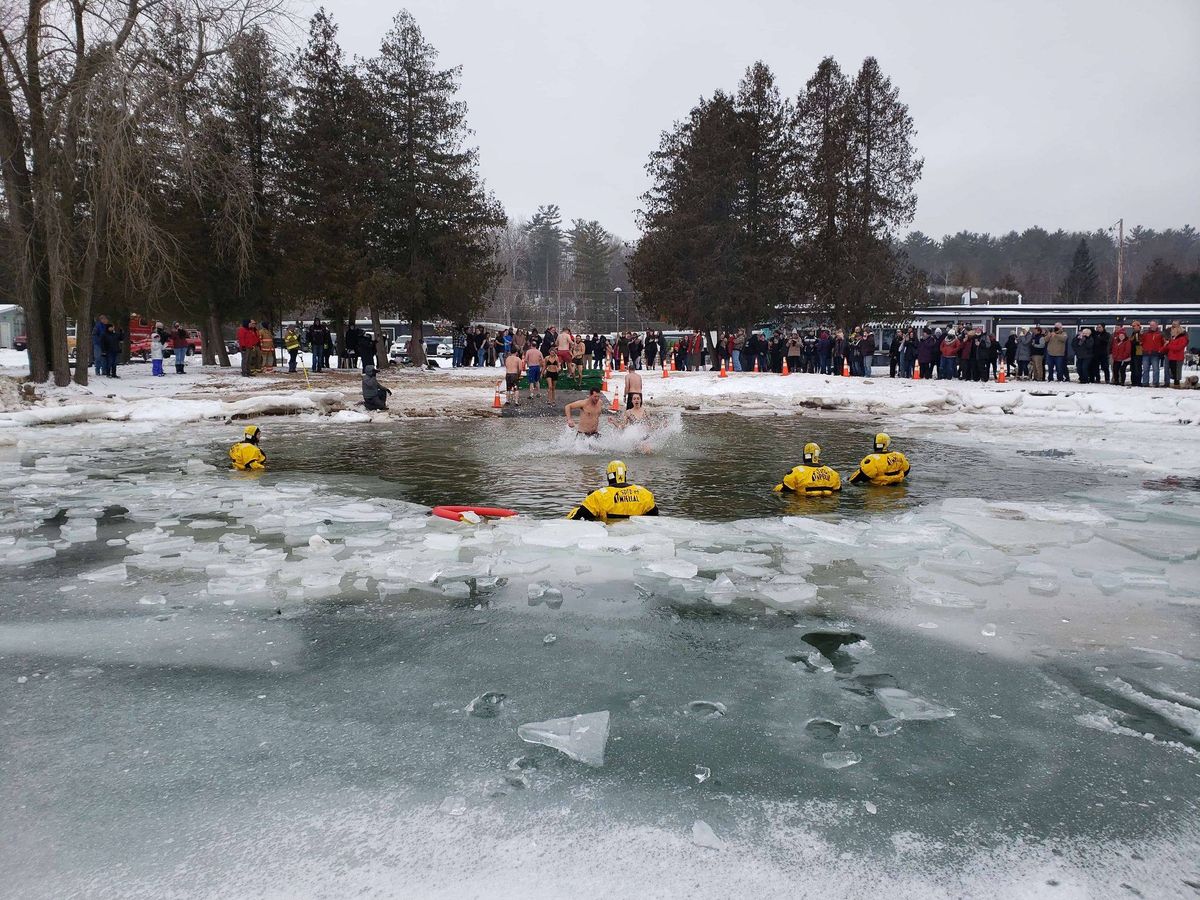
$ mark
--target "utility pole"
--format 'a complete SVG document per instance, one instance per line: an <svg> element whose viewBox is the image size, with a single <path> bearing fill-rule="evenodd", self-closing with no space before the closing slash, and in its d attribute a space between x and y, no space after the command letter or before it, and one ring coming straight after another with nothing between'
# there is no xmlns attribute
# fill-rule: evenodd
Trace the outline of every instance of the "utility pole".
<svg viewBox="0 0 1200 900"><path fill-rule="evenodd" d="M1123 237L1123 218L1118 220L1118 247L1117 270L1117 282L1116 301L1118 305L1122 303L1123 283L1124 254Z"/></svg>

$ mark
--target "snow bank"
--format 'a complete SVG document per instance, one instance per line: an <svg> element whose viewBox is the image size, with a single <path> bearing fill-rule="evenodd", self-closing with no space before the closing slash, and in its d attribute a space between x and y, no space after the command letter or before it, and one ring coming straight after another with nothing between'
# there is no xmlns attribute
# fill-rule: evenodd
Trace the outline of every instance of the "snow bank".
<svg viewBox="0 0 1200 900"><path fill-rule="evenodd" d="M874 414L961 413L996 416L1075 418L1086 415L1091 421L1200 424L1200 392L1162 388L1133 389L1106 385L1031 383L991 383L916 381L882 378L848 378L814 375L734 374L722 380L715 372L678 373L664 380L653 372L644 372L643 379L646 399L660 404L698 405L705 409L746 409L748 399L770 410L803 407ZM623 390L623 380L619 376L610 381L611 389Z"/></svg>
<svg viewBox="0 0 1200 900"><path fill-rule="evenodd" d="M268 393L229 402L218 400L172 398L168 401L158 398L125 401L94 399L89 402L68 403L60 406L37 406L13 412L0 413L0 428L39 425L57 425L96 421L184 423L212 419L229 420L276 415L308 413L327 414L343 408L347 400L341 392L314 392Z"/></svg>

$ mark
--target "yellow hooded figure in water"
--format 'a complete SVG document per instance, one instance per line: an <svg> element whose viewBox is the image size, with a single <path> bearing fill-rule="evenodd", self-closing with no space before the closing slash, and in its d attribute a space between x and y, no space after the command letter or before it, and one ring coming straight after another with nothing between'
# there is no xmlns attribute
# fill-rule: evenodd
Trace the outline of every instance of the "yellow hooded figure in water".
<svg viewBox="0 0 1200 900"><path fill-rule="evenodd" d="M826 496L841 490L841 478L834 469L820 464L821 447L817 444L809 442L803 447L804 463L793 468L773 490L777 492L788 490L800 495L813 496L811 495Z"/></svg>
<svg viewBox="0 0 1200 900"><path fill-rule="evenodd" d="M568 514L567 518L607 522L614 519L626 519L634 516L645 515L657 516L658 512L653 495L649 490L636 484L627 484L627 466L621 461L614 460L608 464L606 471L608 485L591 493Z"/></svg>
<svg viewBox="0 0 1200 900"><path fill-rule="evenodd" d="M902 483L910 470L910 465L905 455L897 451L890 451L891 438L885 433L880 433L875 436L874 445L874 452L863 458L858 469L850 478L850 482L855 484L866 482L877 485L888 485Z"/></svg>
<svg viewBox="0 0 1200 900"><path fill-rule="evenodd" d="M243 440L235 444L230 448L229 453L234 469L242 471L254 471L265 470L266 456L258 446L261 432L258 426L251 425L245 427Z"/></svg>

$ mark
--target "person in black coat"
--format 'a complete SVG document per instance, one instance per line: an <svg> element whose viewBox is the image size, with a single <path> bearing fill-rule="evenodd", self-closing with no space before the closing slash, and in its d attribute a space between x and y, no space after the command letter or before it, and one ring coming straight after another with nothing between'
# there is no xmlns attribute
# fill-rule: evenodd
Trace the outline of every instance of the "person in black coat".
<svg viewBox="0 0 1200 900"><path fill-rule="evenodd" d="M376 344L373 335L360 329L359 328L358 342L356 348L347 348L349 352L353 352L357 356L361 357L364 367L364 372L367 366L374 368L376 365ZM357 367L355 362L354 366Z"/></svg>
<svg viewBox="0 0 1200 900"><path fill-rule="evenodd" d="M1092 362L1094 351L1094 342L1091 328L1084 328L1075 335L1071 342L1071 346L1075 357L1077 376L1081 384L1090 383Z"/></svg>
<svg viewBox="0 0 1200 900"><path fill-rule="evenodd" d="M356 324L352 324L347 330L344 338L345 358L349 368L358 368L358 358L363 332Z"/></svg>
<svg viewBox="0 0 1200 900"><path fill-rule="evenodd" d="M369 364L364 361L362 383L362 389L365 407L370 410L382 411L387 409L386 402L391 392L378 383L376 376L376 370L373 364Z"/></svg>
<svg viewBox="0 0 1200 900"><path fill-rule="evenodd" d="M895 378L897 373L897 369L900 365L901 348L903 343L900 330L897 329L894 333L889 346L889 378Z"/></svg>
<svg viewBox="0 0 1200 900"><path fill-rule="evenodd" d="M1016 364L1017 344L1017 340L1016 331L1010 333L1005 342L1004 347L1006 370L1010 375Z"/></svg>
<svg viewBox="0 0 1200 900"><path fill-rule="evenodd" d="M104 374L111 378L120 378L115 372L125 333L120 329L108 324L102 338L101 344L104 355Z"/></svg>
<svg viewBox="0 0 1200 900"><path fill-rule="evenodd" d="M1111 354L1112 335L1106 329L1105 324L1098 324L1093 333L1093 354L1091 366L1090 379L1092 383L1099 383L1099 377L1102 371L1105 385L1110 383L1110 372L1109 361Z"/></svg>

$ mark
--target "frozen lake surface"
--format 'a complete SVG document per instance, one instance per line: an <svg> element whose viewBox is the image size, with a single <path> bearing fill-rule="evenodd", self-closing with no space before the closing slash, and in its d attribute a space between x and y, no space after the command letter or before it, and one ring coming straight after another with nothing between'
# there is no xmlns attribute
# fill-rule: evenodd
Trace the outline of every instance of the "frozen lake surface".
<svg viewBox="0 0 1200 900"><path fill-rule="evenodd" d="M805 505L769 493L810 438L823 444L826 461L849 473L875 429L836 418L754 418L717 415L668 420L659 434L610 437L590 448L548 422L416 421L380 428L265 421L271 471L258 479L227 472L224 453L240 426L141 427L104 425L45 429L44 443L0 457L0 893L9 896L555 896L791 894L921 896L1195 896L1200 882L1200 494L1115 470L1101 479L1085 461L1018 440L1005 454L892 435L914 462L914 480L902 490L848 488L840 499ZM606 527L560 520L616 455L671 515ZM517 507L521 518L479 528L428 518L429 503L475 501Z"/></svg>

